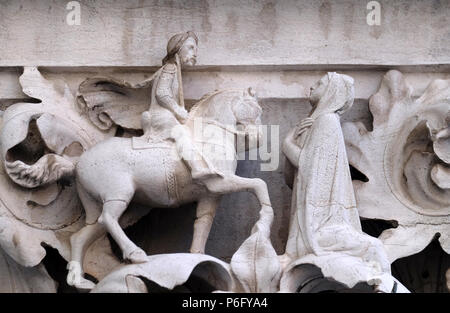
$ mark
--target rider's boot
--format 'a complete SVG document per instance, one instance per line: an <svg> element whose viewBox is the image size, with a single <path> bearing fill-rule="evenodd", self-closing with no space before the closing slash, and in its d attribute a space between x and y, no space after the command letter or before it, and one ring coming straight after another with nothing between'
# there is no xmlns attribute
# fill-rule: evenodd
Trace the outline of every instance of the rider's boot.
<svg viewBox="0 0 450 313"><path fill-rule="evenodd" d="M202 180L210 178L218 177L222 177L222 179L225 175L219 171L214 169L210 166L205 166L201 163L205 163L207 162L203 159L204 160L198 160L194 161L190 160L185 160L186 164L187 163L191 170L191 175L193 180Z"/></svg>
<svg viewBox="0 0 450 313"><path fill-rule="evenodd" d="M172 130L172 138L175 142L177 151L178 153L188 166L191 171L191 175L193 180L202 180L210 178L219 177L224 177L225 175L219 171L215 169L195 146L195 145L191 139L188 131L184 125L177 125Z"/></svg>

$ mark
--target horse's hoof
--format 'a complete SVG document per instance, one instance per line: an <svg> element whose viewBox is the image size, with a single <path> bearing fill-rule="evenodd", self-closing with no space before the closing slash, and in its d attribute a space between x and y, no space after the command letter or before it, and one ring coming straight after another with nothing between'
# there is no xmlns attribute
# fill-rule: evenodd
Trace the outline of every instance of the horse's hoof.
<svg viewBox="0 0 450 313"><path fill-rule="evenodd" d="M77 283L73 286L75 287L81 292L88 292L93 289L96 285L96 284L91 281L81 277L81 278L78 283Z"/></svg>
<svg viewBox="0 0 450 313"><path fill-rule="evenodd" d="M68 272L66 280L68 285L75 287L81 291L85 291L86 292L94 288L95 284L91 281L88 280L83 277L83 273L80 262L75 261L70 261L67 266Z"/></svg>
<svg viewBox="0 0 450 313"><path fill-rule="evenodd" d="M192 254L204 254L204 250L191 249L190 252Z"/></svg>
<svg viewBox="0 0 450 313"><path fill-rule="evenodd" d="M148 262L148 258L146 253L141 249L138 248L130 253L126 256L124 258L135 264Z"/></svg>
<svg viewBox="0 0 450 313"><path fill-rule="evenodd" d="M76 261L70 261L67 265L68 272L66 280L68 285L72 286L76 285L82 276L82 271L80 263Z"/></svg>

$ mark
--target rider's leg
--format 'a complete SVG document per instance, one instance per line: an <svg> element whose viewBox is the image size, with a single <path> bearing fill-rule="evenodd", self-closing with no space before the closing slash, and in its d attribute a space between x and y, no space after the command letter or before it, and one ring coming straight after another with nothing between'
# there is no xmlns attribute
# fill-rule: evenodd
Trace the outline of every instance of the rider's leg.
<svg viewBox="0 0 450 313"><path fill-rule="evenodd" d="M216 170L214 168L211 164L209 164L205 157L196 147L188 131L184 125L177 125L172 130L172 137L175 141L177 151L180 156L187 164L191 170L191 174L193 179L203 179L209 176L224 176L223 174Z"/></svg>
<svg viewBox="0 0 450 313"><path fill-rule="evenodd" d="M151 127L151 115L148 111L144 111L141 115L141 126L144 132L144 135L148 136L150 135Z"/></svg>

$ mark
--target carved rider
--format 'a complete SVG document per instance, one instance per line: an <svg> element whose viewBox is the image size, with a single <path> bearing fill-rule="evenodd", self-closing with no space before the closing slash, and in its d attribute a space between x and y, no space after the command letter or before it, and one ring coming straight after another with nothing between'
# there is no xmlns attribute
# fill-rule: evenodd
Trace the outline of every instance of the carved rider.
<svg viewBox="0 0 450 313"><path fill-rule="evenodd" d="M143 113L141 122L145 137L152 142L170 139L175 141L178 153L191 170L192 179L203 179L209 177L224 176L214 169L201 152L196 147L191 139L192 136L187 128L183 125L188 117L188 113L185 108L182 83L181 70L187 66L192 66L196 63L198 39L194 32L188 31L188 32L177 34L171 37L167 45L167 54L163 60L163 67L152 77L153 83L151 97L151 102L149 110Z"/></svg>

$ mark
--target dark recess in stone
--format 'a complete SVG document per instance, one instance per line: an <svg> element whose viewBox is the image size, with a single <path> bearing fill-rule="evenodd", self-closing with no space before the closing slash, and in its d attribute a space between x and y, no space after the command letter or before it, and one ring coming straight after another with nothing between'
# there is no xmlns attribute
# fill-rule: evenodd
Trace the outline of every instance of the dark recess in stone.
<svg viewBox="0 0 450 313"><path fill-rule="evenodd" d="M413 255L396 260L392 264L392 274L407 288L412 292L417 293L450 293L446 286L446 272L450 267L450 255L446 254L440 245L438 239L439 235L438 234L425 249L418 253Z"/></svg>
<svg viewBox="0 0 450 313"><path fill-rule="evenodd" d="M366 175L365 175L357 169L351 165L349 165L350 169L351 176L352 180L358 180L364 182L368 182L369 180Z"/></svg>
<svg viewBox="0 0 450 313"><path fill-rule="evenodd" d="M73 287L68 285L66 281L67 269L66 270L67 263L62 257L57 250L47 245L43 245L46 251L46 255L42 261L47 271L51 278L57 282L57 293L78 293L77 289Z"/></svg>

